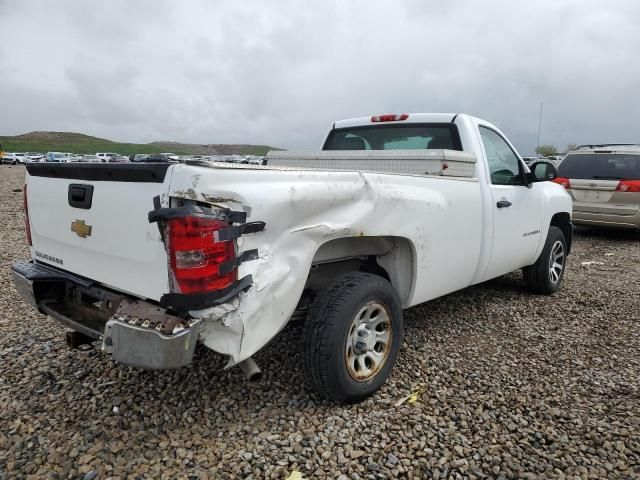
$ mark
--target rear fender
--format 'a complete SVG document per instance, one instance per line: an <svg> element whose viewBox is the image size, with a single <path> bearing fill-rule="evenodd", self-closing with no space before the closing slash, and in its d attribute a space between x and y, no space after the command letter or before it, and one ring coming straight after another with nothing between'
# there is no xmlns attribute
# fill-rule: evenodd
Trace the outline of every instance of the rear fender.
<svg viewBox="0 0 640 480"><path fill-rule="evenodd" d="M358 259L362 262L369 259L373 259L379 267L378 269L363 264L362 268L387 278L396 290L401 300L403 307L407 307L413 293L415 274L415 249L411 241L405 237L385 236L360 236L334 239L321 245L314 254L313 265L318 266L341 262L345 262L350 259ZM314 269L310 273L308 283L314 283ZM320 270L327 271L326 267Z"/></svg>

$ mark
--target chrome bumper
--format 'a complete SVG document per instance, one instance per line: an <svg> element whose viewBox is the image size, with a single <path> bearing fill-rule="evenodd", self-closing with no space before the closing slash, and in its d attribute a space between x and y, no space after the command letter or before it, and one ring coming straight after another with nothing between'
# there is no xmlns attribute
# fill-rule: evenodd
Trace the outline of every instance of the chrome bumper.
<svg viewBox="0 0 640 480"><path fill-rule="evenodd" d="M192 324L189 328L170 336L164 335L158 331L112 319L106 323L103 339L102 350L107 353L111 353L114 360L118 362L136 367L150 369L171 369L189 365L192 360L198 336L198 325Z"/></svg>
<svg viewBox="0 0 640 480"><path fill-rule="evenodd" d="M573 210L572 220L575 225L609 228L618 229L627 229L636 230L640 229L640 215L618 215L579 211Z"/></svg>
<svg viewBox="0 0 640 480"><path fill-rule="evenodd" d="M172 369L189 365L192 361L200 325L199 321L188 322L180 318L171 316L154 304L130 298L118 293L96 288L91 281L47 265L33 262L19 261L12 265L13 281L18 292L27 303L53 318L69 328L102 342L102 351L111 354L114 360L120 363L146 369ZM106 297L119 305L103 321L70 314L70 310L64 308L61 294L71 288L90 289L94 292L104 292ZM169 332L162 332L160 327L167 321L178 326Z"/></svg>
<svg viewBox="0 0 640 480"><path fill-rule="evenodd" d="M16 271L12 269L12 273L14 285L17 291L24 300L30 305L35 308L38 308L34 293L33 282L21 274Z"/></svg>

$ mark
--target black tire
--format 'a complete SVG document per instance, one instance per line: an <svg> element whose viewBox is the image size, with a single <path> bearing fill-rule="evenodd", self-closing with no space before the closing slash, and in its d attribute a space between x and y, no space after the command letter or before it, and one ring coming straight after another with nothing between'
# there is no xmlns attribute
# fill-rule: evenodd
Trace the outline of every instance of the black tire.
<svg viewBox="0 0 640 480"><path fill-rule="evenodd" d="M535 264L522 268L524 281L527 288L533 293L550 295L555 292L560 288L566 266L567 254L567 242L561 229L554 226L550 226L544 248ZM554 276L551 271L553 260L551 255L557 256L558 241L561 245L562 251L562 257L561 268L559 272L557 267L554 269L557 276Z"/></svg>
<svg viewBox="0 0 640 480"><path fill-rule="evenodd" d="M399 352L403 334L403 320L401 303L395 290L387 280L377 275L360 272L351 272L338 277L317 295L305 320L303 348L305 375L308 385L323 397L336 402L346 403L357 402L375 393L383 384L390 374ZM347 342L348 338L361 338L360 333L366 334L365 340L357 343L364 353L349 348L353 341ZM371 358L384 357L382 361L372 363ZM365 375L360 380L354 379L353 374ZM347 365L348 358L353 358L351 370ZM360 364L367 366L355 373ZM356 321L356 315L363 311L363 315ZM374 322L380 322L373 328L369 328ZM383 336L389 340L377 342ZM367 371L371 372L369 377L365 376Z"/></svg>

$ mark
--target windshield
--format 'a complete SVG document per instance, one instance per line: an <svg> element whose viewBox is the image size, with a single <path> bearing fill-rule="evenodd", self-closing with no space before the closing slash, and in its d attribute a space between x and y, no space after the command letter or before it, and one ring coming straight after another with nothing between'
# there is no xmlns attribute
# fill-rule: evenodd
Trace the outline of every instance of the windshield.
<svg viewBox="0 0 640 480"><path fill-rule="evenodd" d="M322 150L395 150L418 149L443 149L462 150L459 136L456 126L452 124L407 124L403 125L365 126L344 128L331 131Z"/></svg>
<svg viewBox="0 0 640 480"><path fill-rule="evenodd" d="M588 154L568 154L558 167L558 173L560 177L572 179L598 179L605 180L640 179L640 155L628 154L611 154L592 153Z"/></svg>

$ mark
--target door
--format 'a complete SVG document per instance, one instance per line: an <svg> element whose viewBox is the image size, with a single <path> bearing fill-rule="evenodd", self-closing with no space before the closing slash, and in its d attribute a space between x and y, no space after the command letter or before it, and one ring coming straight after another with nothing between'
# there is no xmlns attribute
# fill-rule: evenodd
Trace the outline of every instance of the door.
<svg viewBox="0 0 640 480"><path fill-rule="evenodd" d="M519 158L505 139L496 130L480 125L479 129L490 174L493 217L493 240L491 252L491 258L485 279L494 278L535 262L535 257L541 240L542 200L542 183L533 183L529 188L525 183L524 168Z"/></svg>

